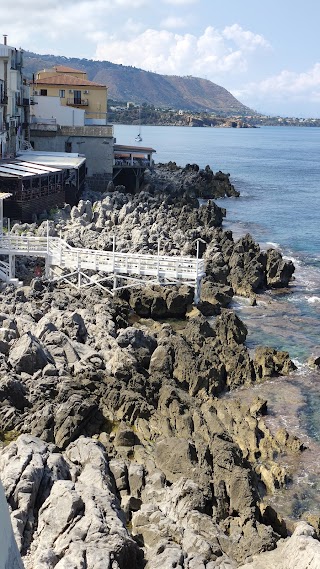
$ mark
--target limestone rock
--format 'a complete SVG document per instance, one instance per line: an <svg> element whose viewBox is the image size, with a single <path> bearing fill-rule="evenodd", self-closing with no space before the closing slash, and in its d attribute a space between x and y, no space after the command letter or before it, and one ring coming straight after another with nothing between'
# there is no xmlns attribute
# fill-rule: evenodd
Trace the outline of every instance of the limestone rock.
<svg viewBox="0 0 320 569"><path fill-rule="evenodd" d="M280 288L287 287L290 281L295 270L292 260L284 261L279 251L272 249L268 249L267 254L266 272L267 280L267 286L276 288Z"/></svg>
<svg viewBox="0 0 320 569"><path fill-rule="evenodd" d="M314 529L305 522L300 522L297 526L292 536L287 539L279 541L277 548L273 551L268 551L257 556L250 562L239 566L239 569L274 569L275 567L278 569L317 569L320 565L320 544L318 540L314 538Z"/></svg>
<svg viewBox="0 0 320 569"><path fill-rule="evenodd" d="M16 341L10 351L8 360L12 367L18 372L25 372L32 375L37 371L44 368L48 363L52 363L52 358L49 353L31 333L28 332Z"/></svg>
<svg viewBox="0 0 320 569"><path fill-rule="evenodd" d="M297 368L290 358L288 352L282 351L267 347L260 346L255 349L254 364L257 377L260 379L277 375L287 375L295 369Z"/></svg>

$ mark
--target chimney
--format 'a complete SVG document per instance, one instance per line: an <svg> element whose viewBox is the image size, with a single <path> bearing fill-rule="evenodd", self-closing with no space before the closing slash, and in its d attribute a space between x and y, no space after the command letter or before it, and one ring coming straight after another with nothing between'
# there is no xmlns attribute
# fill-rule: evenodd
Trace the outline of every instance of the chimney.
<svg viewBox="0 0 320 569"><path fill-rule="evenodd" d="M7 35L4 34L3 36L4 44L5 45L7 45Z"/></svg>

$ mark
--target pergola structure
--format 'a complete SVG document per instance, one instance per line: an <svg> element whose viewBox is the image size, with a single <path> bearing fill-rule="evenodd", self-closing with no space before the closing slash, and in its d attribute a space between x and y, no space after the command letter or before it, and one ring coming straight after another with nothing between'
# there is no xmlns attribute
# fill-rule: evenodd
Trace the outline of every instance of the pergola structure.
<svg viewBox="0 0 320 569"><path fill-rule="evenodd" d="M134 181L134 190L137 192L143 179L143 173L148 168L153 168L153 160L152 155L157 151L150 147L121 145L115 144L114 149L113 181L117 181L120 185L124 181L130 184L130 176Z"/></svg>
<svg viewBox="0 0 320 569"><path fill-rule="evenodd" d="M10 194L4 205L4 212L6 216L15 219L28 222L32 220L32 215L37 214L56 206L63 206L65 201L64 182L64 174L62 169L55 168L16 159L12 161L6 161L0 162L0 190Z"/></svg>

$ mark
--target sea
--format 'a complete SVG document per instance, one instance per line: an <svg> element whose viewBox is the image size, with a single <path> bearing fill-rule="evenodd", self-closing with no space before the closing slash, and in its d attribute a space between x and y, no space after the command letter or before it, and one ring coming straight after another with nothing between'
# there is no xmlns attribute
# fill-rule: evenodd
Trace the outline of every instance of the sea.
<svg viewBox="0 0 320 569"><path fill-rule="evenodd" d="M257 305L253 308L247 300L239 297L235 298L233 306L248 328L247 346L251 352L261 344L288 351L298 369L289 376L277 378L252 387L240 390L237 394L246 402L258 395L268 400L268 426L274 433L281 426L300 438L307 449L300 455L281 457L280 462L286 466L290 475L287 488L278 490L269 500L286 520L297 520L310 513L320 517L320 372L310 366L310 359L320 355L320 128L275 126L243 129L157 126L143 126L141 132L142 142L136 144L137 126L113 125L117 143L150 147L155 150L154 159L156 163L176 162L180 166L197 163L202 169L208 164L214 172L220 171L230 174L230 180L240 192L240 198L224 198L215 201L227 211L223 227L232 230L235 240L249 232L263 249L278 248L285 258L292 260L296 268L294 278L288 290L269 291L259 295Z"/></svg>

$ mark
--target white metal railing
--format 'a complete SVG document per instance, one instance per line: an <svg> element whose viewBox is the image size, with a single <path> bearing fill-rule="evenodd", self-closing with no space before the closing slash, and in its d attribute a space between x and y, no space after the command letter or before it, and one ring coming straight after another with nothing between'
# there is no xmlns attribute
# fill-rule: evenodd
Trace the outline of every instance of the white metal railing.
<svg viewBox="0 0 320 569"><path fill-rule="evenodd" d="M134 275L141 277L154 277L158 280L170 282L184 282L199 287L200 280L205 274L205 262L199 258L197 251L197 257L167 256L159 254L155 255L136 253L124 253L115 251L115 239L112 251L104 251L85 248L72 247L64 239L49 236L43 237L19 235L10 233L0 237L0 254L6 254L10 256L20 255L27 256L36 256L45 258L47 268L55 266L72 271L83 271L88 270L110 274L121 277Z"/></svg>

